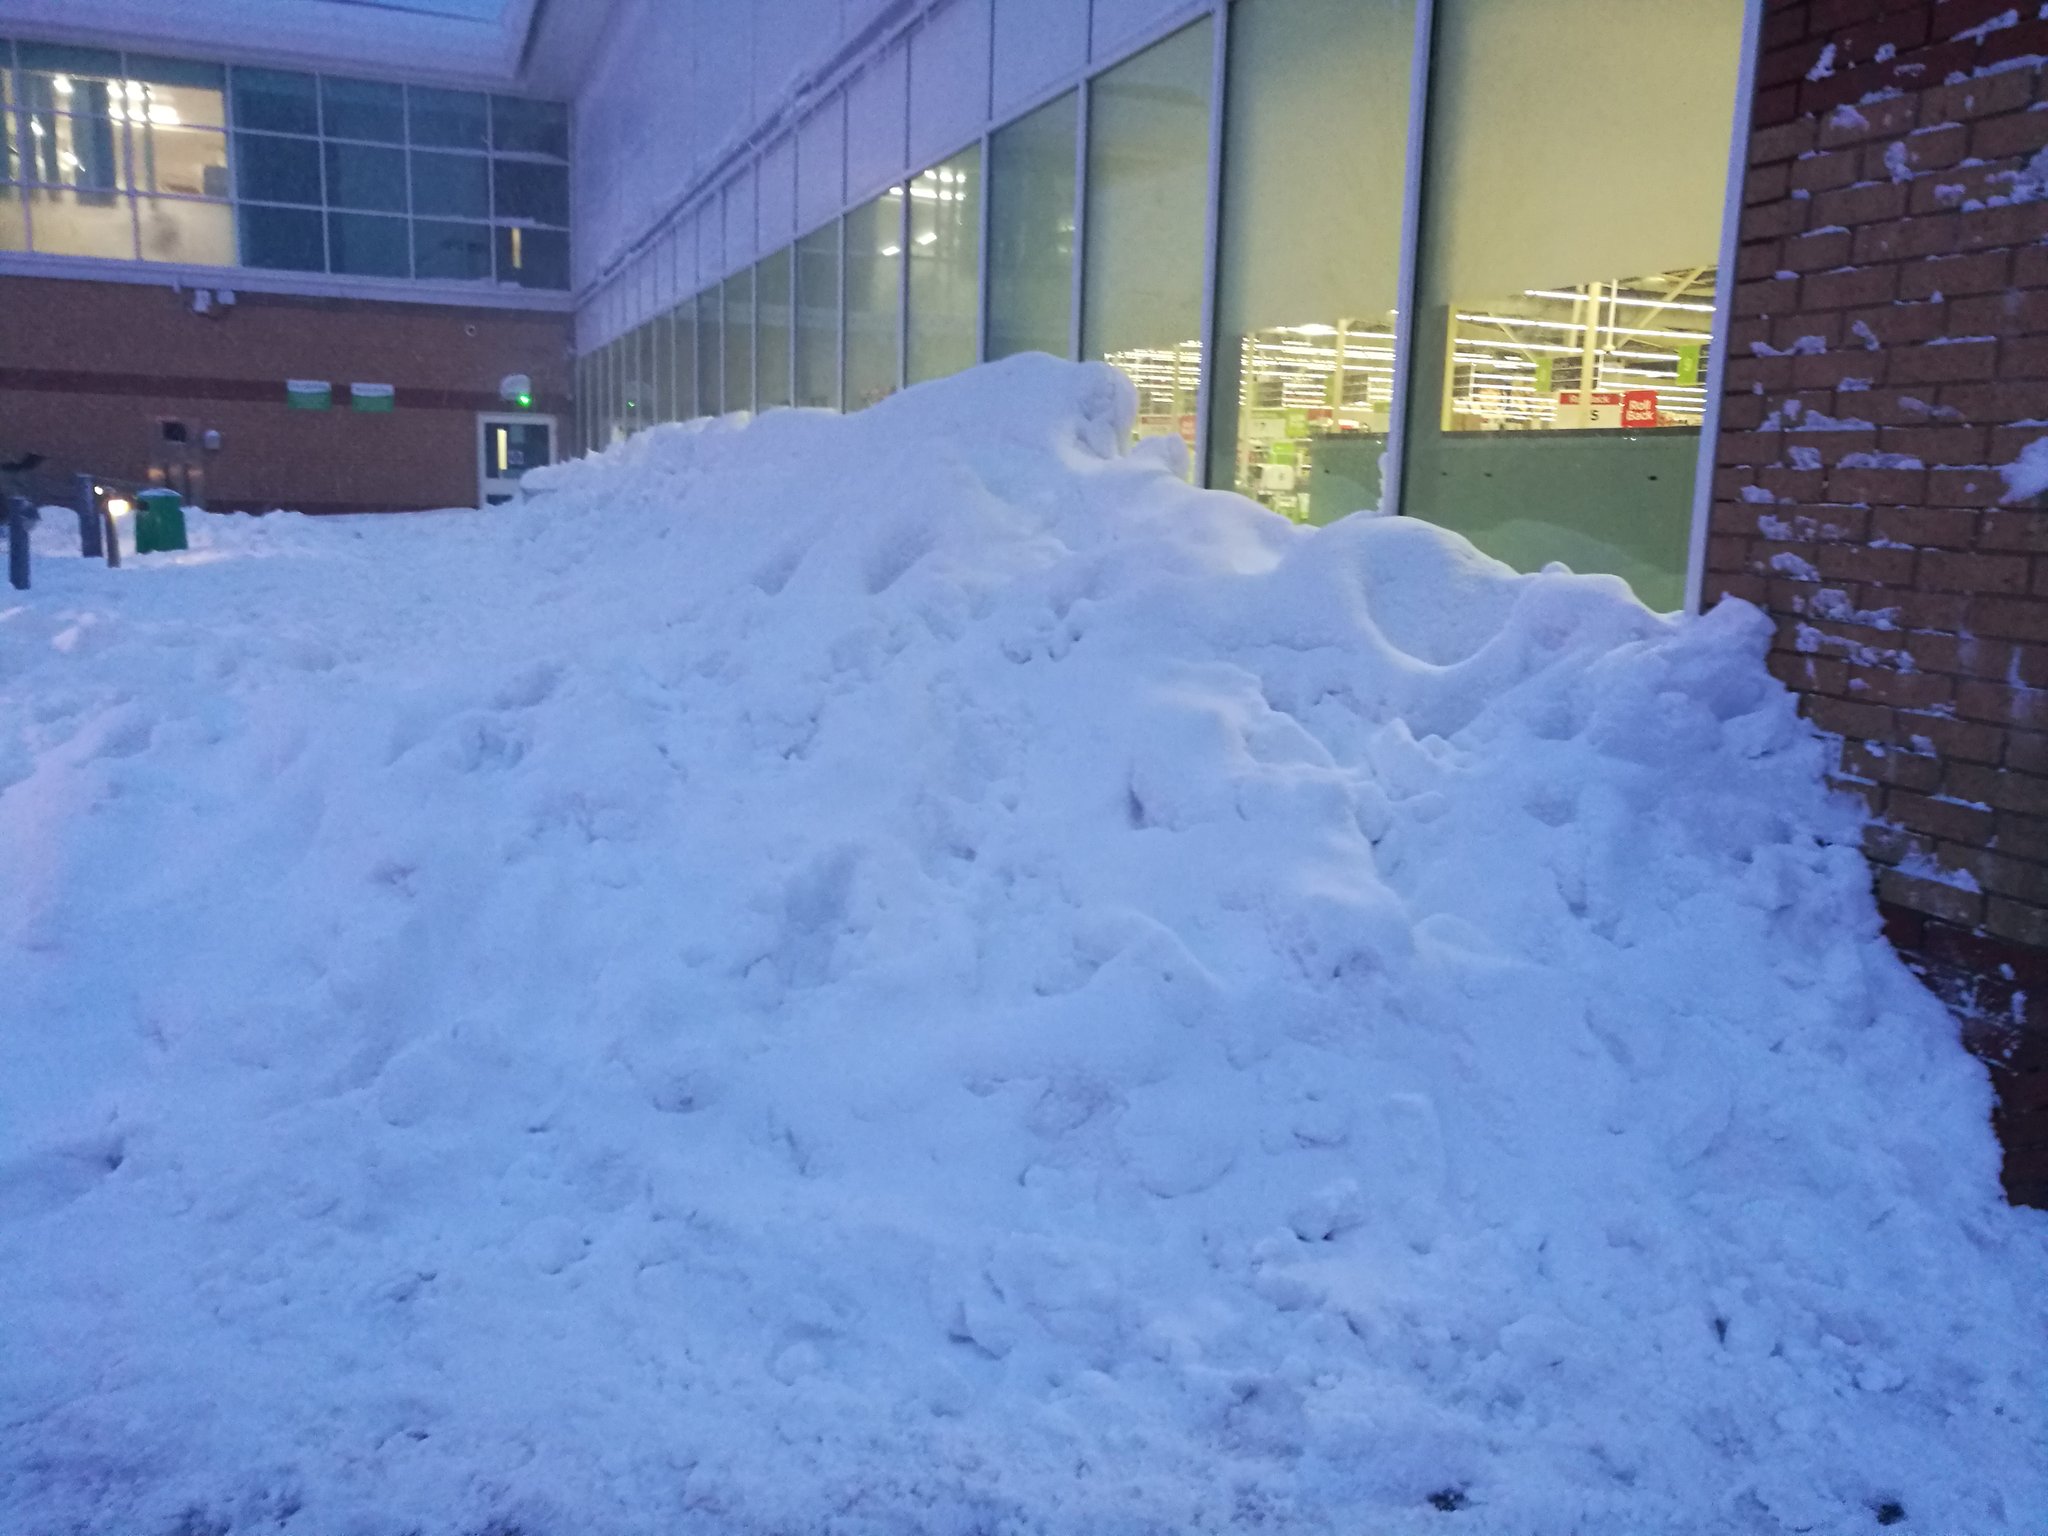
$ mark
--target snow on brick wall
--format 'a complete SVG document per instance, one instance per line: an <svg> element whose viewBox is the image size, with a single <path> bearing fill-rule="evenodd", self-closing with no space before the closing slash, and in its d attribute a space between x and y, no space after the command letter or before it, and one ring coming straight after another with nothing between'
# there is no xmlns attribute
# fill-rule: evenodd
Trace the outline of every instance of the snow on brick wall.
<svg viewBox="0 0 2048 1536"><path fill-rule="evenodd" d="M2016 1197L2048 1204L2048 1197L2048 817L2048 508L2026 472L2048 427L2048 174L2048 6L1970 0L1770 0L1764 20L1708 559L1708 591L1751 599L1778 621L1774 670L1805 695L1809 717L1842 738L1838 782L1869 806L1867 845L1898 941L2004 1066L2008 1181Z"/></svg>

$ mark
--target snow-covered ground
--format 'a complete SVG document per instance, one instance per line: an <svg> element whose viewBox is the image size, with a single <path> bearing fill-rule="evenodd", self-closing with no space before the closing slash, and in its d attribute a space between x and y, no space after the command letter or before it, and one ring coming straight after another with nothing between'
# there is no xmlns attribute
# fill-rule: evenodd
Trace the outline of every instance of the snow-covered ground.
<svg viewBox="0 0 2048 1536"><path fill-rule="evenodd" d="M1613 579L1514 574L1424 524L1362 517L1312 532L1177 480L1173 444L1120 453L1132 401L1110 371L1019 358L842 418L804 413L648 433L600 458L541 472L524 507L382 519L198 519L193 552L106 569L65 556L70 520L46 524L35 591L0 595L0 1531L12 1536L886 1533L1628 1533L1904 1530L1982 1536L2048 1527L2048 1216L2002 1207L1985 1075L1881 940L1850 817L1822 789L1823 750L1760 663L1766 624L1739 604L1690 624L1650 615Z"/></svg>

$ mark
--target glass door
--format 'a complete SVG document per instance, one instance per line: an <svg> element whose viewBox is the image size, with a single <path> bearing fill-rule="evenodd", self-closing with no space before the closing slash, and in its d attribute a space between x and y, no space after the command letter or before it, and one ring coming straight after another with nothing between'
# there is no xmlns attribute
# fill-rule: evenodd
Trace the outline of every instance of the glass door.
<svg viewBox="0 0 2048 1536"><path fill-rule="evenodd" d="M484 415L479 418L480 507L500 505L520 498L520 478L529 470L553 463L556 427L554 417L519 414L515 415Z"/></svg>

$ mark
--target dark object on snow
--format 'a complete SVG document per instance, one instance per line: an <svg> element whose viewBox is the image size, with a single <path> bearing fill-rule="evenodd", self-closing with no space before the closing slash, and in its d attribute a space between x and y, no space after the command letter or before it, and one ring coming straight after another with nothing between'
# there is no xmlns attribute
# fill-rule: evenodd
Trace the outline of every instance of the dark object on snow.
<svg viewBox="0 0 2048 1536"><path fill-rule="evenodd" d="M1427 1502L1441 1512L1452 1512L1465 1508L1469 1503L1463 1490L1455 1488L1445 1488L1430 1495Z"/></svg>
<svg viewBox="0 0 2048 1536"><path fill-rule="evenodd" d="M6 500L6 515L10 585L16 590L27 590L30 586L30 528L35 518L33 505L25 497L9 496Z"/></svg>
<svg viewBox="0 0 2048 1536"><path fill-rule="evenodd" d="M1889 1526L1903 1522L1907 1515L1902 1505L1894 1500L1888 1500L1876 1506L1875 1513L1877 1521L1880 1525Z"/></svg>
<svg viewBox="0 0 2048 1536"><path fill-rule="evenodd" d="M18 459L0 464L0 473L11 474L20 474L32 471L45 462L45 455L30 452L25 454Z"/></svg>

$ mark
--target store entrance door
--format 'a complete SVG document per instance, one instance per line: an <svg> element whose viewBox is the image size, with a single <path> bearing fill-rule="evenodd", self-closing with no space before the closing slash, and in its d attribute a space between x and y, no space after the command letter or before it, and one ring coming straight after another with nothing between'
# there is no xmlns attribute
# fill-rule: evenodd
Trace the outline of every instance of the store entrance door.
<svg viewBox="0 0 2048 1536"><path fill-rule="evenodd" d="M480 415L479 421L480 506L486 507L504 504L520 497L519 479L528 471L552 463L556 434L555 418L528 414Z"/></svg>

